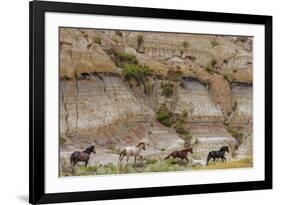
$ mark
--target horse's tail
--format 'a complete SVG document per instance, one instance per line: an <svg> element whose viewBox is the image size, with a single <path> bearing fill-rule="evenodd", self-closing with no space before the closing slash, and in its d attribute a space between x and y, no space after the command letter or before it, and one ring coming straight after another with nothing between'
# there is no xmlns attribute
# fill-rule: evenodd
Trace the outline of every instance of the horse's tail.
<svg viewBox="0 0 281 205"><path fill-rule="evenodd" d="M119 158L120 161L121 159L121 158L125 153L126 152L125 149L120 153Z"/></svg>
<svg viewBox="0 0 281 205"><path fill-rule="evenodd" d="M72 154L70 158L70 164L73 165L74 163L74 155Z"/></svg>
<svg viewBox="0 0 281 205"><path fill-rule="evenodd" d="M163 159L166 160L170 158L171 154L168 155L168 156Z"/></svg>
<svg viewBox="0 0 281 205"><path fill-rule="evenodd" d="M211 152L209 152L206 163L206 166L208 166L208 163L211 158Z"/></svg>

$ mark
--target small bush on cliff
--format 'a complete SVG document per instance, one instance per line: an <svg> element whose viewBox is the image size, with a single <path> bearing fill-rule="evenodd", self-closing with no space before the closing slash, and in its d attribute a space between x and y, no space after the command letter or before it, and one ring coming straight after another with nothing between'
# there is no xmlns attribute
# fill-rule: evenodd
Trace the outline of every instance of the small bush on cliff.
<svg viewBox="0 0 281 205"><path fill-rule="evenodd" d="M163 84L161 85L162 91L162 95L166 97L167 98L171 97L173 94L173 89L174 85L170 83L165 83L167 84Z"/></svg>
<svg viewBox="0 0 281 205"><path fill-rule="evenodd" d="M187 41L183 41L183 44L182 42L184 49L187 49L189 47L189 43Z"/></svg>
<svg viewBox="0 0 281 205"><path fill-rule="evenodd" d="M246 37L240 36L242 37L238 37L237 40L238 41L239 41L243 43L247 42L248 38Z"/></svg>
<svg viewBox="0 0 281 205"><path fill-rule="evenodd" d="M137 38L137 42L138 46L137 50L139 51L141 47L142 43L143 45L144 39L143 35L138 35Z"/></svg>
<svg viewBox="0 0 281 205"><path fill-rule="evenodd" d="M146 66L141 66L134 64L126 64L122 71L122 74L126 80L134 79L138 82L143 82L147 76L149 76L151 74L151 70Z"/></svg>
<svg viewBox="0 0 281 205"><path fill-rule="evenodd" d="M189 117L188 116L188 111L185 109L183 109L182 113L182 117L185 118Z"/></svg>
<svg viewBox="0 0 281 205"><path fill-rule="evenodd" d="M216 68L215 67L217 64L217 60L216 59L212 59L210 63L210 66L211 64L212 68Z"/></svg>
<svg viewBox="0 0 281 205"><path fill-rule="evenodd" d="M101 41L102 41L100 37L95 37L94 42L97 44L101 45Z"/></svg>
<svg viewBox="0 0 281 205"><path fill-rule="evenodd" d="M66 141L66 139L60 136L59 139L59 143L62 147Z"/></svg>
<svg viewBox="0 0 281 205"><path fill-rule="evenodd" d="M238 141L239 145L241 145L243 143L244 135L242 132L240 132L236 129L232 127L228 126L227 129L230 134Z"/></svg>
<svg viewBox="0 0 281 205"><path fill-rule="evenodd" d="M117 52L116 54L119 60L119 61L122 65L127 64L138 64L138 61L135 55L129 53L123 52Z"/></svg>
<svg viewBox="0 0 281 205"><path fill-rule="evenodd" d="M174 125L174 127L177 133L182 134L186 134L187 132L185 128L184 127L184 121L180 119L178 119Z"/></svg>
<svg viewBox="0 0 281 205"><path fill-rule="evenodd" d="M165 105L162 105L156 113L156 117L157 121L166 126L170 127L173 123L173 114L169 111Z"/></svg>
<svg viewBox="0 0 281 205"><path fill-rule="evenodd" d="M218 46L219 44L219 42L214 39L215 40L211 40L210 43L212 47Z"/></svg>

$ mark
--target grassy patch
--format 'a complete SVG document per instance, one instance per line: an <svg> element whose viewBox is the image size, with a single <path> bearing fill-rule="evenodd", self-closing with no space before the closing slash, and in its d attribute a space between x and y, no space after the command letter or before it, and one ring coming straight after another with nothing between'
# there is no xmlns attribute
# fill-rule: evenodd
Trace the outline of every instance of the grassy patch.
<svg viewBox="0 0 281 205"><path fill-rule="evenodd" d="M118 59L121 64L122 65L124 66L126 64L138 64L138 60L137 60L136 56L130 53L122 52L116 52L115 55L116 55Z"/></svg>
<svg viewBox="0 0 281 205"><path fill-rule="evenodd" d="M156 113L156 117L157 121L166 126L169 127L173 124L174 120L173 122L173 114L167 109L165 105L162 105Z"/></svg>
<svg viewBox="0 0 281 205"><path fill-rule="evenodd" d="M137 50L139 50L140 49L142 44L143 44L144 40L144 39L143 35L138 35L137 38L137 43L138 47Z"/></svg>
<svg viewBox="0 0 281 205"><path fill-rule="evenodd" d="M183 44L184 49L190 48L189 47L189 43L187 41L183 41L182 46Z"/></svg>
<svg viewBox="0 0 281 205"><path fill-rule="evenodd" d="M211 40L210 43L211 46L214 47L219 45L219 42L218 41L214 39L215 40Z"/></svg>
<svg viewBox="0 0 281 205"><path fill-rule="evenodd" d="M65 143L66 141L66 139L60 136L59 139L59 143L62 147Z"/></svg>
<svg viewBox="0 0 281 205"><path fill-rule="evenodd" d="M166 84L161 84L162 91L162 95L166 97L167 98L171 97L173 95L173 91L174 85L170 83L164 83Z"/></svg>
<svg viewBox="0 0 281 205"><path fill-rule="evenodd" d="M100 37L95 37L94 42L97 44L101 45L102 41Z"/></svg>
<svg viewBox="0 0 281 205"><path fill-rule="evenodd" d="M135 79L137 82L141 81L143 82L147 76L149 76L151 74L151 70L146 66L141 66L134 64L126 64L122 71L122 75L124 76L125 80Z"/></svg>
<svg viewBox="0 0 281 205"><path fill-rule="evenodd" d="M219 161L215 162L210 162L208 166L197 166L193 167L194 170L198 170L213 169L219 169L236 168L242 168L253 167L253 159L251 158L248 158L244 159L235 161L223 162Z"/></svg>
<svg viewBox="0 0 281 205"><path fill-rule="evenodd" d="M81 176L96 175L119 174L134 173L157 172L181 171L190 170L198 170L215 169L238 168L244 168L253 166L253 158L248 158L236 161L230 161L224 162L218 161L214 162L210 162L208 166L200 165L193 165L184 161L177 159L169 158L171 159L165 160L147 159L142 162L140 161L136 163L124 163L116 165L109 163L104 165L96 166L98 165L91 166L87 166L87 167L80 165L73 168L64 169L60 171L60 176Z"/></svg>

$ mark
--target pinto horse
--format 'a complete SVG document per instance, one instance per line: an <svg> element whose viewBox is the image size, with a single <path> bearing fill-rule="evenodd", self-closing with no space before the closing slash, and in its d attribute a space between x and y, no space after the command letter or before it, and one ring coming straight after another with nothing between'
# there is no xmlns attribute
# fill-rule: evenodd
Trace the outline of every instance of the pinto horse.
<svg viewBox="0 0 281 205"><path fill-rule="evenodd" d="M120 154L119 159L121 163L122 161L125 156L127 157L127 163L128 161L130 156L134 156L135 158L135 164L138 156L139 157L143 160L143 158L140 154L143 149L145 152L145 143L142 142L140 143L136 146L129 146L124 149L123 150Z"/></svg>
<svg viewBox="0 0 281 205"><path fill-rule="evenodd" d="M181 158L179 159L183 160L185 159L187 162L188 164L188 160L187 156L189 152L192 154L193 154L193 150L192 148L189 148L185 149L179 151L175 151L171 153L165 158L163 159L165 160L169 159L170 157L177 158Z"/></svg>
<svg viewBox="0 0 281 205"><path fill-rule="evenodd" d="M208 165L209 161L212 158L215 162L216 158L221 158L223 163L225 160L226 162L225 153L226 152L230 153L229 152L229 148L228 146L224 146L220 148L221 149L217 151L213 151L209 152L207 159L206 166Z"/></svg>
<svg viewBox="0 0 281 205"><path fill-rule="evenodd" d="M85 167L87 166L88 162L88 161L90 158L90 154L93 153L95 154L96 153L94 145L91 145L91 146L87 148L83 151L82 152L76 151L72 153L70 158L70 162L72 166L72 167L76 165L79 161L81 161L85 162Z"/></svg>

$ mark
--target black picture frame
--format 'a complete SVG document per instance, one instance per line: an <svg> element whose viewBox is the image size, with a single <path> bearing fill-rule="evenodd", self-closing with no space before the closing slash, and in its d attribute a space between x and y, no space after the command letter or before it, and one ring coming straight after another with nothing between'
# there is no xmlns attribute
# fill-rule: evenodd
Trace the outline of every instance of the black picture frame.
<svg viewBox="0 0 281 205"><path fill-rule="evenodd" d="M97 5L89 4L65 3L60 2L32 1L29 8L30 14L30 60L30 86L30 105L29 110L30 120L30 140L29 149L30 153L29 178L29 202L32 204L38 204L64 202L86 201L131 198L194 194L251 190L272 189L272 16L238 14L207 12L163 9L114 6ZM265 25L265 128L265 180L261 181L255 181L228 183L189 185L161 187L128 189L99 191L92 191L64 193L45 193L45 167L44 163L45 153L44 141L45 105L45 92L44 51L45 13L47 12L75 13L120 16L143 17L169 19L194 20L202 21L236 23L255 24Z"/></svg>

